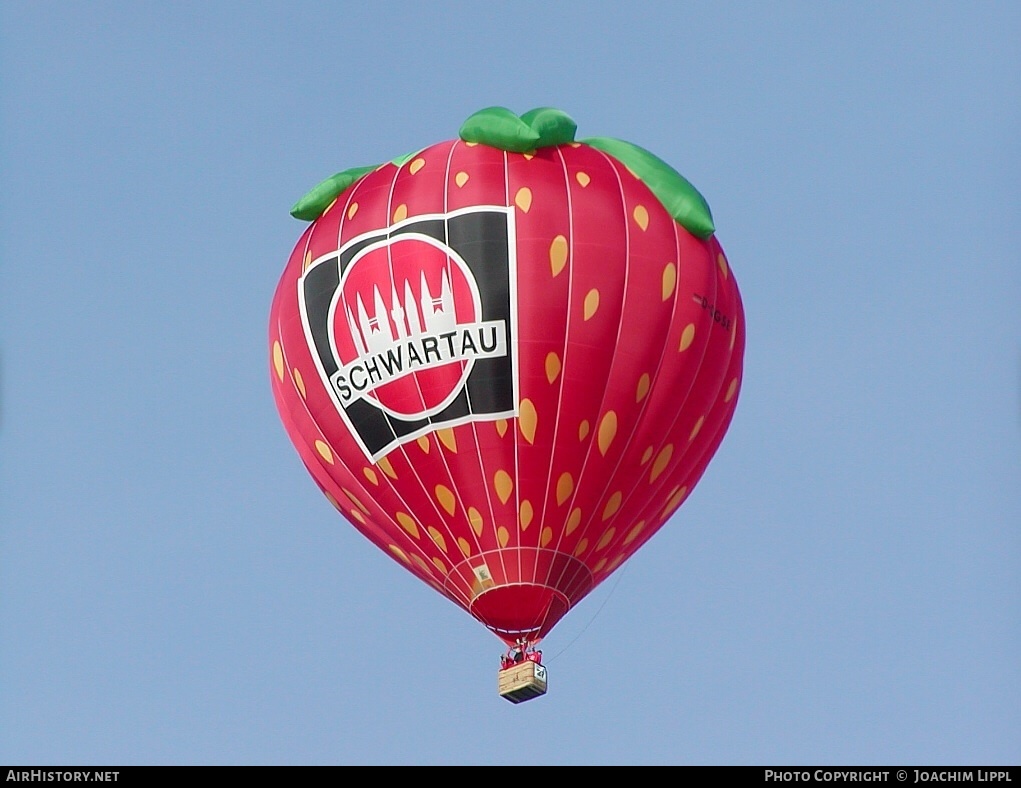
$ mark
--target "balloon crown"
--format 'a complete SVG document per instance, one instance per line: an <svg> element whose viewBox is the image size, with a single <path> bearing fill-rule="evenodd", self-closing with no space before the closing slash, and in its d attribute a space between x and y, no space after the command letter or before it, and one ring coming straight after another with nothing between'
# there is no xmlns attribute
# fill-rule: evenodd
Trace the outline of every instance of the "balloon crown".
<svg viewBox="0 0 1021 788"><path fill-rule="evenodd" d="M559 109L548 107L535 108L519 116L507 108L494 106L476 112L463 123L459 132L460 139L466 142L482 144L512 153L527 154L539 149L567 144L584 144L599 150L625 165L646 185L671 216L683 227L697 237L705 239L712 235L715 229L710 209L706 201L694 186L663 160L637 145L613 137L594 137L575 141L577 125L571 117ZM317 184L293 206L290 212L295 218L306 221L315 221L337 197L366 174L386 166L400 167L421 151L415 151L382 164L351 168L338 173Z"/></svg>

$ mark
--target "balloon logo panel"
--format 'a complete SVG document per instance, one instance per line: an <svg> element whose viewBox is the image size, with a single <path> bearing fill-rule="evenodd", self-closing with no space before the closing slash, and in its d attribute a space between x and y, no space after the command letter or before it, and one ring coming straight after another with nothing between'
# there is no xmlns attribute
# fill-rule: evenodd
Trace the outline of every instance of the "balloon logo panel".
<svg viewBox="0 0 1021 788"><path fill-rule="evenodd" d="M513 292L510 287L510 217L505 208L488 208L435 217L422 217L354 239L342 248L313 262L301 276L298 293L307 342L315 353L321 378L369 459L376 460L398 445L444 425L450 426L488 415L513 415L515 411Z"/></svg>

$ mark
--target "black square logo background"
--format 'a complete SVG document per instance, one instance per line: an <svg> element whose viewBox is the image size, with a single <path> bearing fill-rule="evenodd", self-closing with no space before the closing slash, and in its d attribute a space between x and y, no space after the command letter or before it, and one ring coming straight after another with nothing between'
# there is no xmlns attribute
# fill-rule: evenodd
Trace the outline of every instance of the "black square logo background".
<svg viewBox="0 0 1021 788"><path fill-rule="evenodd" d="M373 462L398 445L438 428L478 420L480 416L497 418L515 415L516 405L515 344L515 295L511 278L511 213L502 208L475 208L443 217L430 216L410 220L395 227L357 237L331 256L315 261L299 282L299 297L303 299L306 336L335 405ZM336 397L328 380L342 365L334 356L330 341L329 310L344 273L361 250L370 245L390 240L409 233L424 235L446 245L463 260L476 280L481 300L481 321L504 320L507 332L505 357L475 358L471 372L459 393L447 407L432 416L414 420L404 420L385 412L364 399L357 399L344 408Z"/></svg>

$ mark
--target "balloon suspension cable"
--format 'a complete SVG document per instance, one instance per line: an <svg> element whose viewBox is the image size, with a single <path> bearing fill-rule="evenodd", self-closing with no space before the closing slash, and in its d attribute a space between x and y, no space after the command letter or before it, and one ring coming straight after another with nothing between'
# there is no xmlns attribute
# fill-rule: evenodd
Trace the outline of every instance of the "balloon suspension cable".
<svg viewBox="0 0 1021 788"><path fill-rule="evenodd" d="M604 608L615 591L627 569L626 564L618 574L606 597L579 633L570 641L565 645L554 655L545 661L550 662L554 661L574 645L582 636L592 624Z"/></svg>
<svg viewBox="0 0 1021 788"><path fill-rule="evenodd" d="M549 614L553 603L553 599L551 596L547 601L545 608L542 613L538 618L537 626L535 628L536 632L540 633L532 643L533 646L541 641L541 634L549 617Z"/></svg>

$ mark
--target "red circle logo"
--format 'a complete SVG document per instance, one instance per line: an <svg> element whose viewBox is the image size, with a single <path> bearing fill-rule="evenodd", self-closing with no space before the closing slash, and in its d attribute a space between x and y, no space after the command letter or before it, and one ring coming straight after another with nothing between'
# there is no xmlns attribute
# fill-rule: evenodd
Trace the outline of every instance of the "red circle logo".
<svg viewBox="0 0 1021 788"><path fill-rule="evenodd" d="M453 250L431 237L411 233L370 245L357 254L346 269L330 308L331 344L355 398L360 397L393 416L406 419L431 416L446 407L457 396L471 371L474 356L462 345L471 334L458 329L478 322L482 311L478 287L467 265Z"/></svg>

